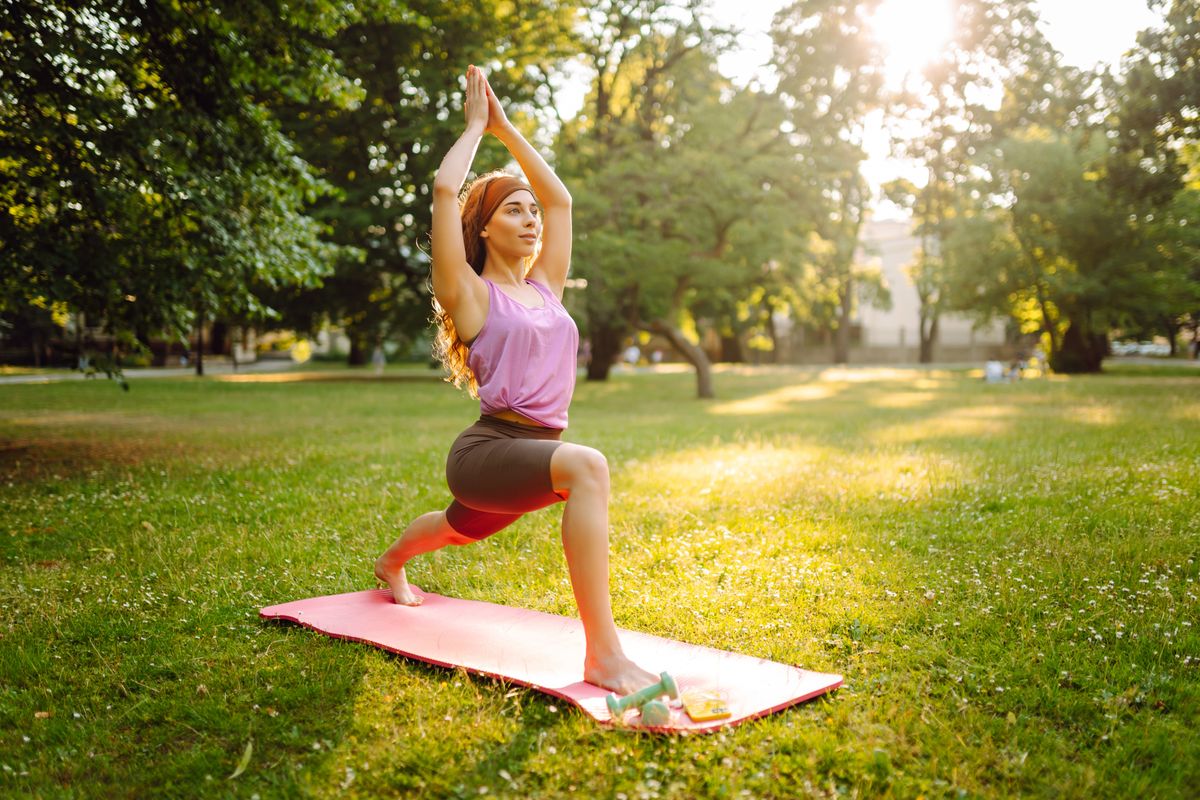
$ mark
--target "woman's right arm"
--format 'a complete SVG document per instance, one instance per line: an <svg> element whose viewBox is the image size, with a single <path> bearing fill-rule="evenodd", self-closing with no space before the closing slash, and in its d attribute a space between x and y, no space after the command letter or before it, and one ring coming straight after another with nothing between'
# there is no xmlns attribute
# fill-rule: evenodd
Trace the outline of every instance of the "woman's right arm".
<svg viewBox="0 0 1200 800"><path fill-rule="evenodd" d="M466 260L458 200L458 196L474 158L478 145L485 133L488 116L488 101L481 77L472 65L468 72L467 93L465 105L466 129L443 159L435 178L433 187L432 234L433 290L440 305L451 313L464 296L468 296L479 278Z"/></svg>

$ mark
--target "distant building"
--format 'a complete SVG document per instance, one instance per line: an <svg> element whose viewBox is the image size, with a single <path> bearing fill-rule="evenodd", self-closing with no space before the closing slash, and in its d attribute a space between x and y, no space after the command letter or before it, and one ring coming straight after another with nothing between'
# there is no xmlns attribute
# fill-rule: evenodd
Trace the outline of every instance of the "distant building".
<svg viewBox="0 0 1200 800"><path fill-rule="evenodd" d="M892 308L888 311L861 303L854 317L861 331L857 348L862 356L870 356L869 360L892 361L918 361L920 345L920 303L915 286L906 269L916 260L920 243L918 238L911 235L911 221L873 220L865 223L858 258L859 263L877 267L881 271L892 298ZM996 356L1006 346L1006 325L1001 319L977 330L972 319L961 314L944 313L940 315L933 356L935 361L976 361Z"/></svg>
<svg viewBox="0 0 1200 800"><path fill-rule="evenodd" d="M855 263L879 269L891 297L891 309L884 310L857 299L851 317L848 363L917 363L920 358L920 303L916 289L907 269L916 259L920 242L911 232L911 221L875 220L865 222ZM772 314L770 335L743 336L737 347L724 340L708 327L700 344L714 361L739 353L750 363L830 364L834 358L833 330L800 326L785 310ZM1011 356L1015 346L1008 342L1005 321L999 320L976 330L973 319L961 314L941 313L932 352L933 362L978 362ZM670 347L665 340L653 339L651 347Z"/></svg>

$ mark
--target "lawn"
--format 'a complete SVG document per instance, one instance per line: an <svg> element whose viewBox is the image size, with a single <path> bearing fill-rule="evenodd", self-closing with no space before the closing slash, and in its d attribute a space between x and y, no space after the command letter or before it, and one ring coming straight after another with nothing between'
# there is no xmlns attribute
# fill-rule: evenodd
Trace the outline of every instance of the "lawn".
<svg viewBox="0 0 1200 800"><path fill-rule="evenodd" d="M1189 797L1200 780L1200 585L1200 372L1140 370L989 386L963 370L722 370L716 401L698 401L688 374L623 375L578 388L566 439L600 448L611 465L612 596L618 626L846 676L833 695L713 735L664 737L601 728L572 707L533 691L422 664L257 617L258 608L294 599L376 587L372 562L412 516L447 504L443 460L453 437L475 417L474 402L435 380L228 382L211 377L131 381L129 393L106 381L0 386L0 795L38 797L492 797L688 798L709 797ZM485 542L416 559L408 575L426 591L574 615L559 536L560 508L534 513Z"/></svg>

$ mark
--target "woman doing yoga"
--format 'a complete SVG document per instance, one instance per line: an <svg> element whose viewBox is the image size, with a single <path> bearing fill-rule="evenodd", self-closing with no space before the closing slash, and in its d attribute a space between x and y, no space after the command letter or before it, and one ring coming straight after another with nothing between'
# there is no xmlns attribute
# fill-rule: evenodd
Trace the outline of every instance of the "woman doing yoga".
<svg viewBox="0 0 1200 800"><path fill-rule="evenodd" d="M420 515L375 563L375 575L390 586L396 603L419 606L421 600L408 586L404 565L413 557L449 545L467 545L503 529L524 514L565 500L561 534L570 577L586 638L583 680L620 693L633 692L659 680L626 657L617 636L610 600L608 525L609 474L605 457L595 449L561 441L575 382L578 330L561 302L570 262L572 231L571 196L546 162L510 123L483 73L472 65L467 72L466 129L441 162L433 187L432 280L439 329L436 349L457 387L466 384L481 401L481 417L455 440L447 460L447 482L455 499L447 509ZM459 203L459 193L484 134L493 133L515 157L530 183L498 171L477 177Z"/></svg>

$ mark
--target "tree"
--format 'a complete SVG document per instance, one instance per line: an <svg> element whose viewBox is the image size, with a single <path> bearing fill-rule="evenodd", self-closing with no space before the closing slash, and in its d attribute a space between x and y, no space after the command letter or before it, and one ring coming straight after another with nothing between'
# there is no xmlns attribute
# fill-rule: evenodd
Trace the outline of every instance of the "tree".
<svg viewBox="0 0 1200 800"><path fill-rule="evenodd" d="M279 299L287 326L312 332L329 320L345 330L351 342L350 364L364 364L373 344L386 339L411 340L427 327L430 314L429 265L425 244L431 225L430 187L443 155L462 132L462 82L467 64L480 64L518 123L528 116L521 109L549 102L547 72L573 52L572 30L576 14L575 3L515 4L495 0L467 5L419 0L400 6L386 0L358 5L362 18L336 32L325 44L343 66L343 73L363 94L355 103L287 102L284 97L276 108L286 132L296 141L301 156L338 190L312 207L312 215L328 225L330 241L361 249L364 259L341 259L321 286L292 291ZM476 165L497 164L508 153L490 136L479 150Z"/></svg>
<svg viewBox="0 0 1200 800"><path fill-rule="evenodd" d="M834 301L820 320L835 330L834 362L848 362L850 322L857 293L855 259L870 194L859 168L866 155L863 145L866 116L871 110L882 107L882 58L878 43L868 34L868 21L879 2L845 3L836 0L798 0L780 11L773 22L774 64L779 74L778 92L790 113L790 124L799 137L799 154L807 168L807 178L823 200L814 220L816 234L824 245L813 252L812 263Z"/></svg>
<svg viewBox="0 0 1200 800"><path fill-rule="evenodd" d="M667 336L696 368L699 396L713 393L706 356L683 331L707 321L724 329L751 317L770 325L772 311L791 306L801 316L837 306L848 319L856 274L852 261L867 197L857 168L864 155L860 146L844 142L850 121L845 111L866 108L870 82L853 78L844 86L842 70L863 70L851 56L862 43L850 21L854 13L822 4L817 13L845 14L842 49L815 38L826 57L811 65L803 63L805 42L796 43L782 27L777 33L787 62L800 69L789 76L791 93L733 88L714 68L724 34L692 25L676 4L660 2L608 8L584 48L598 74L587 110L564 128L560 149L565 170L584 189L574 190L580 230L575 255L588 282L585 302L594 355L589 377L603 378L625 332L641 328ZM700 3L686 4L695 13Z"/></svg>
<svg viewBox="0 0 1200 800"><path fill-rule="evenodd" d="M954 23L950 40L920 74L914 75L894 101L894 112L909 124L900 130L916 129L919 133L898 135L893 142L894 151L923 165L928 177L922 187L901 179L884 187L887 198L911 212L920 249L909 269L919 301L920 362L931 363L940 318L951 290L947 283L952 279L942 255L960 220L963 205L971 206L970 191L978 190L979 154L1047 103L1046 86L1032 77L1060 69L1055 52L1038 27L1038 15L1030 0L961 0L953 5ZM975 224L961 238L972 239L982 230ZM1005 114L1001 114L999 100L1006 97Z"/></svg>
<svg viewBox="0 0 1200 800"><path fill-rule="evenodd" d="M812 229L799 212L814 205L802 168L784 130L786 112L775 95L751 87L735 92L710 60L706 71L694 65L704 57L696 54L686 74L708 80L684 95L692 98L675 109L682 127L647 165L654 185L665 187L670 194L651 200L659 214L647 231L665 246L674 247L675 256L658 263L660 291L646 293L640 305L642 326L667 338L696 367L699 397L713 396L708 357L684 335L683 322L709 320L719 325L730 323L730 311L753 303L761 308L758 318L769 321L771 311L784 307L789 294L779 291L781 282L803 264L808 250L806 236Z"/></svg>
<svg viewBox="0 0 1200 800"><path fill-rule="evenodd" d="M588 14L582 33L582 54L595 76L584 111L563 126L556 147L561 172L573 194L577 234L573 258L576 273L588 282L584 296L585 328L593 347L588 379L603 380L627 333L645 326L674 335L669 316L680 309L689 286L672 275L683 267L709 272L689 244L689 216L678 206L684 190L678 180L692 180L677 149L679 136L692 121L683 110L711 89L715 77L710 67L725 33L706 27L701 20L702 1L645 0L633 3L599 2ZM699 394L711 395L703 354L679 333L675 344L697 365Z"/></svg>
<svg viewBox="0 0 1200 800"><path fill-rule="evenodd" d="M1163 263L1142 227L1132 223L1129 205L1106 184L1104 172L1108 149L1105 137L1087 137L1078 132L1070 136L1031 127L1024 135L1002 141L997 148L1002 157L993 162L994 190L1011 198L964 226L950 240L947 256L958 285L954 305L981 315L1009 312L1024 323L1024 330L1044 332L1050 343L1050 367L1058 372L1097 372L1107 351L1107 332L1164 300Z"/></svg>
<svg viewBox="0 0 1200 800"><path fill-rule="evenodd" d="M1153 289L1118 323L1122 333L1141 339L1164 333L1169 343L1171 356L1177 355L1180 332L1190 328L1194 342L1198 337L1197 324L1200 320L1200 202L1200 191L1194 182L1176 194L1168 205L1155 208L1153 219L1139 221L1144 237L1142 245Z"/></svg>
<svg viewBox="0 0 1200 800"><path fill-rule="evenodd" d="M1134 55L1123 78L1062 67L1051 49L1022 52L1023 70L1015 75L967 167L974 178L959 184L944 255L951 305L984 316L1010 312L1028 332L1041 332L1049 343L1051 368L1061 372L1099 371L1111 330L1136 328L1154 320L1172 335L1197 299L1194 243L1187 226L1195 220L1194 199L1179 192L1190 127L1188 99L1167 99L1173 90L1185 91L1191 78L1187 60L1195 46L1194 34L1143 33L1141 43L1168 48L1171 54L1147 52ZM1175 22L1185 29L1194 22L1185 13Z"/></svg>
<svg viewBox="0 0 1200 800"><path fill-rule="evenodd" d="M301 102L318 97L333 103L349 103L358 92L339 75L336 59L313 41L342 28L355 17L352 7L329 0L297 0L287 3L120 2L38 0L34 2L5 2L0 40L0 144L0 190L9 212L0 219L0 309L60 303L103 324L124 349L140 349L156 331L184 337L196 319L221 313L271 315L249 288L255 280L272 286L316 284L332 262L350 252L320 240L321 225L302 210L328 188L301 158L258 97L266 93L284 94ZM116 351L99 364L111 375L119 373Z"/></svg>
<svg viewBox="0 0 1200 800"><path fill-rule="evenodd" d="M929 170L929 178L924 186L918 187L907 179L895 179L882 187L885 197L896 205L909 211L913 220L913 234L918 238L919 244L913 261L905 267L917 293L918 307L919 363L931 363L933 359L933 348L938 339L939 323L947 295L944 262L942 255L951 214L946 208L946 184L938 178L939 170L935 166Z"/></svg>
<svg viewBox="0 0 1200 800"><path fill-rule="evenodd" d="M976 115L982 122L966 154L954 153L961 168L946 182L953 187L952 202L939 204L944 213L929 222L939 233L942 257L938 265L952 306L985 317L1006 311L1022 321L1025 332L1042 332L1049 342L1051 368L1061 371L1095 371L1107 350L1107 326L1126 312L1134 289L1146 292L1144 263L1136 257L1138 237L1127 221L1130 209L1106 185L1108 151L1103 126L1105 100L1099 75L1066 66L1036 29L1036 16L1027 4L1018 4L1009 18L998 8L989 9L985 19L1001 23L988 51L1007 81L998 107ZM999 238L982 251L980 237L990 230ZM1005 269L985 273L981 264L998 261ZM1128 291L1121 296L1110 291L1120 285Z"/></svg>
<svg viewBox="0 0 1200 800"><path fill-rule="evenodd" d="M812 175L807 135L795 130L780 95L752 86L738 89L717 71L715 61L726 38L725 31L680 29L671 4L652 4L667 21L665 29L616 49L620 31L644 31L645 25L614 16L615 30L597 38L591 55L612 72L597 71L593 109L564 128L563 161L582 188L575 196L580 233L575 254L589 285L585 295L594 350L590 377L603 378L625 332L641 329L664 336L696 368L698 396L714 395L709 359L693 337L717 329L725 341L737 341L733 334L755 329L758 340L775 341L772 312L810 308L804 276L811 273L814 222L821 207L820 191Z"/></svg>
<svg viewBox="0 0 1200 800"><path fill-rule="evenodd" d="M1107 84L1114 113L1110 124L1116 142L1109 163L1109 184L1135 208L1134 224L1142 226L1158 257L1164 294L1157 303L1149 304L1131 323L1131 328L1166 332L1174 355L1178 332L1182 326L1190 326L1196 339L1200 312L1200 265L1197 260L1195 226L1199 220L1195 194L1200 187L1200 125L1194 112L1200 100L1200 83L1194 66L1200 58L1200 3L1195 0L1156 0L1150 5L1164 15L1164 25L1140 32L1137 46L1125 62L1125 74Z"/></svg>

